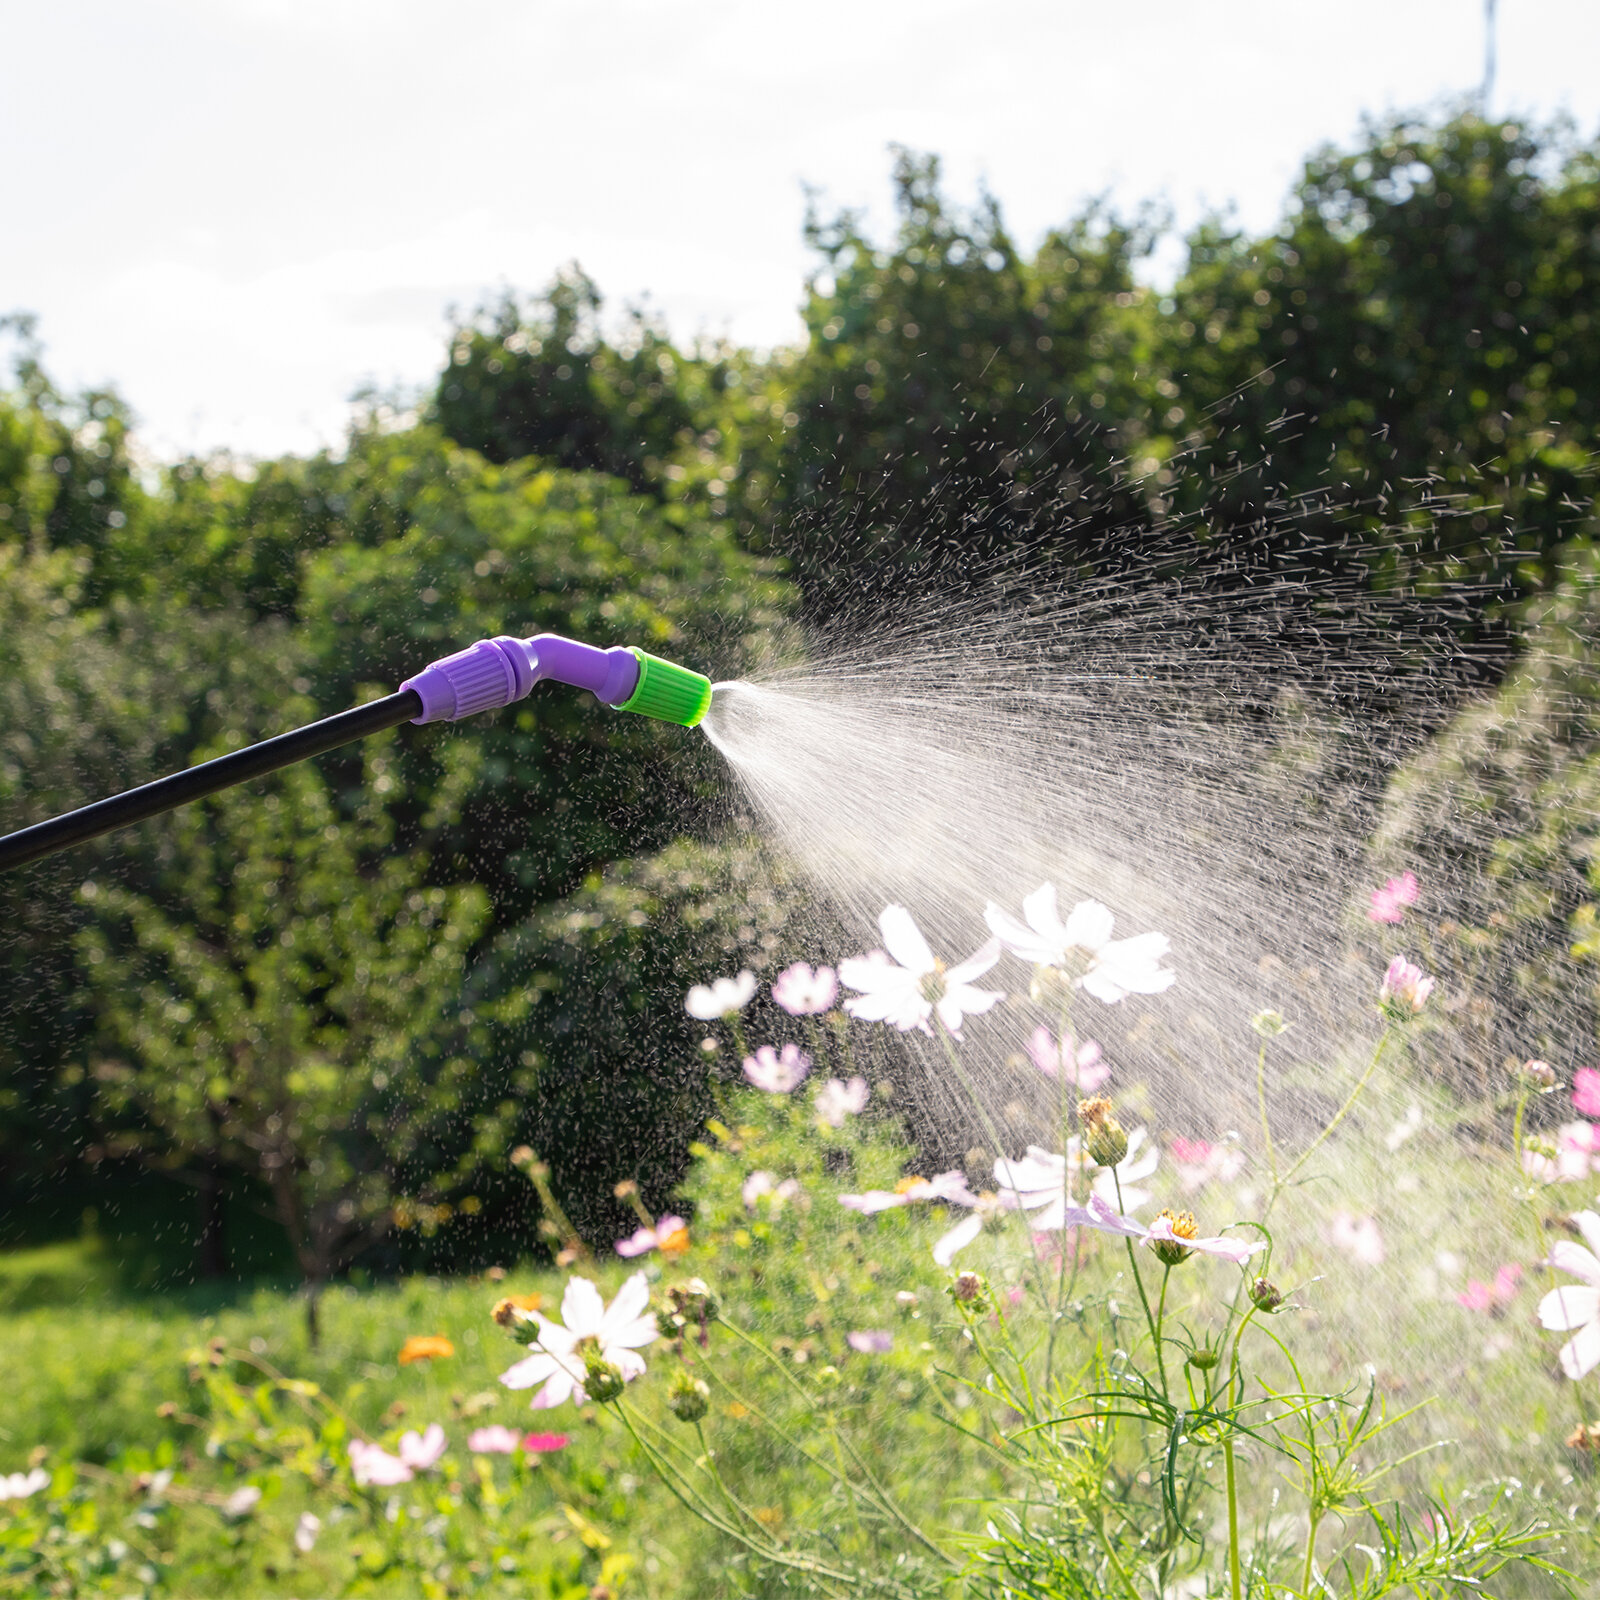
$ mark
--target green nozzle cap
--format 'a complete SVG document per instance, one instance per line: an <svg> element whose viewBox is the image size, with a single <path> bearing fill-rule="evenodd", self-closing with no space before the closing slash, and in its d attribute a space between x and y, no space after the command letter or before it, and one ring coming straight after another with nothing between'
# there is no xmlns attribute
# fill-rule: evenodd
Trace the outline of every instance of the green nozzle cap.
<svg viewBox="0 0 1600 1600"><path fill-rule="evenodd" d="M633 647L631 652L639 662L639 678L633 694L617 708L687 727L698 725L710 707L712 693L711 682L707 677Z"/></svg>

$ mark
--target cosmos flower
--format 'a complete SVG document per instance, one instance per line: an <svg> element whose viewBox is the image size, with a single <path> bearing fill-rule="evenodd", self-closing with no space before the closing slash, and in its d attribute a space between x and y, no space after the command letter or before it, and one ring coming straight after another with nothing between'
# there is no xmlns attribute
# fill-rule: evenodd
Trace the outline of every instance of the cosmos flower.
<svg viewBox="0 0 1600 1600"><path fill-rule="evenodd" d="M293 1539L296 1550L303 1554L309 1554L314 1548L322 1526L322 1520L312 1512L302 1512L296 1523Z"/></svg>
<svg viewBox="0 0 1600 1600"><path fill-rule="evenodd" d="M847 1334L847 1342L850 1348L860 1353L888 1353L893 1347L893 1335L889 1330L855 1330Z"/></svg>
<svg viewBox="0 0 1600 1600"><path fill-rule="evenodd" d="M522 1437L521 1446L525 1454L538 1455L556 1452L565 1448L571 1442L568 1434L531 1432Z"/></svg>
<svg viewBox="0 0 1600 1600"><path fill-rule="evenodd" d="M1380 988L1380 1005L1392 1019L1401 1020L1418 1013L1424 1008L1435 986L1435 979L1424 975L1423 970L1398 954L1390 963Z"/></svg>
<svg viewBox="0 0 1600 1600"><path fill-rule="evenodd" d="M710 1021L729 1016L743 1009L754 996L758 983L750 970L741 970L735 978L718 978L710 985L694 985L688 992L685 1002L685 1009L690 1016L700 1020Z"/></svg>
<svg viewBox="0 0 1600 1600"><path fill-rule="evenodd" d="M776 1209L784 1203L797 1197L801 1191L798 1181L793 1176L779 1181L774 1173L758 1169L746 1178L741 1188L741 1196L747 1210L754 1211L759 1200L766 1196L772 1209Z"/></svg>
<svg viewBox="0 0 1600 1600"><path fill-rule="evenodd" d="M1492 1283L1469 1278L1466 1288L1457 1294L1456 1299L1465 1309L1484 1314L1497 1314L1514 1298L1520 1287L1523 1271L1518 1263L1506 1263L1499 1268Z"/></svg>
<svg viewBox="0 0 1600 1600"><path fill-rule="evenodd" d="M1252 1242L1221 1237L1198 1238L1194 1216L1189 1212L1178 1213L1163 1211L1144 1233L1143 1242L1164 1260L1175 1264L1191 1253L1202 1253L1222 1258L1242 1266L1257 1252L1268 1247L1265 1239Z"/></svg>
<svg viewBox="0 0 1600 1600"><path fill-rule="evenodd" d="M1572 1097L1574 1108L1584 1116L1600 1116L1600 1070L1588 1066L1575 1070Z"/></svg>
<svg viewBox="0 0 1600 1600"><path fill-rule="evenodd" d="M399 1442L398 1453L402 1462L414 1472L430 1470L440 1459L448 1447L446 1435L441 1425L434 1421L420 1434L413 1429L403 1433Z"/></svg>
<svg viewBox="0 0 1600 1600"><path fill-rule="evenodd" d="M670 1214L660 1218L653 1227L640 1226L628 1239L617 1241L615 1247L616 1253L625 1258L633 1258L657 1249L669 1257L685 1253L690 1246L690 1238L686 1221L680 1217Z"/></svg>
<svg viewBox="0 0 1600 1600"><path fill-rule="evenodd" d="M1418 880L1412 872L1407 871L1398 877L1390 878L1383 887L1372 892L1370 905L1367 913L1369 920L1376 923L1395 924L1402 921L1406 909L1416 904L1419 897Z"/></svg>
<svg viewBox="0 0 1600 1600"><path fill-rule="evenodd" d="M221 1509L225 1516L236 1520L251 1515L262 1498L263 1492L257 1485L245 1485L234 1491L222 1502Z"/></svg>
<svg viewBox="0 0 1600 1600"><path fill-rule="evenodd" d="M500 1424L494 1424L477 1429L468 1436L468 1450L478 1454L513 1454L519 1445L519 1435L512 1429Z"/></svg>
<svg viewBox="0 0 1600 1600"><path fill-rule="evenodd" d="M985 921L1006 949L1031 964L1054 968L1072 976L1074 984L1105 1003L1118 1003L1131 993L1152 994L1165 991L1175 981L1176 973L1159 965L1171 947L1166 936L1155 932L1121 940L1112 940L1113 914L1103 904L1089 899L1076 904L1063 924L1059 916L1055 886L1047 882L1023 900L1023 923L991 902L985 910Z"/></svg>
<svg viewBox="0 0 1600 1600"><path fill-rule="evenodd" d="M1143 1126L1129 1134L1127 1153L1115 1169L1096 1169L1076 1134L1069 1139L1065 1156L1031 1145L1021 1161L996 1160L995 1177L1000 1193L1031 1213L1030 1223L1039 1232L1080 1225L1069 1213L1072 1194L1079 1185L1107 1206L1115 1206L1120 1189L1122 1203L1131 1213L1149 1201L1149 1192L1136 1186L1156 1170L1161 1156ZM1068 1182L1069 1167L1077 1183Z"/></svg>
<svg viewBox="0 0 1600 1600"><path fill-rule="evenodd" d="M837 1078L830 1078L816 1093L813 1098L819 1121L837 1130L842 1127L847 1116L859 1114L865 1108L868 1098L868 1087L865 1078L854 1076L846 1083Z"/></svg>
<svg viewBox="0 0 1600 1600"><path fill-rule="evenodd" d="M551 1321L538 1312L515 1312L518 1321L531 1321L537 1329L537 1340L530 1354L501 1375L500 1381L511 1389L539 1388L531 1404L534 1409L548 1409L571 1398L580 1405L588 1400L583 1386L588 1356L616 1367L626 1382L645 1373L646 1363L637 1351L657 1339L656 1317L648 1312L649 1288L643 1271L627 1279L608 1308L594 1282L577 1276L568 1281L562 1301L563 1324Z"/></svg>
<svg viewBox="0 0 1600 1600"><path fill-rule="evenodd" d="M932 1034L929 1019L936 1012L949 1034L959 1040L962 1017L986 1012L1004 997L1002 993L974 988L971 981L988 971L999 959L1000 943L994 939L965 961L947 969L934 956L907 909L893 904L880 913L879 924L888 955L878 951L842 962L838 974L845 985L860 992L845 1001L845 1011L866 1021L884 1021L902 1032L917 1029Z"/></svg>
<svg viewBox="0 0 1600 1600"><path fill-rule="evenodd" d="M410 1482L414 1475L412 1470L403 1460L366 1441L355 1439L347 1446L355 1484L365 1487L388 1487Z"/></svg>
<svg viewBox="0 0 1600 1600"><path fill-rule="evenodd" d="M1558 1127L1553 1145L1531 1142L1524 1149L1522 1159L1524 1171L1538 1182L1547 1183L1577 1181L1600 1169L1600 1126L1584 1121L1573 1121Z"/></svg>
<svg viewBox="0 0 1600 1600"><path fill-rule="evenodd" d="M50 1474L40 1466L25 1474L19 1471L6 1475L0 1475L0 1501L28 1498L48 1486L51 1480Z"/></svg>
<svg viewBox="0 0 1600 1600"><path fill-rule="evenodd" d="M1585 1209L1573 1217L1586 1245L1563 1239L1551 1245L1548 1255L1550 1265L1581 1280L1581 1286L1564 1285L1545 1294L1538 1307L1539 1321L1548 1330L1573 1332L1573 1336L1561 1349L1559 1359L1565 1375L1576 1382L1600 1364L1600 1261L1595 1253L1600 1250L1600 1215Z"/></svg>
<svg viewBox="0 0 1600 1600"><path fill-rule="evenodd" d="M1063 1059L1067 1064L1067 1077L1083 1094L1091 1094L1109 1079L1109 1067L1103 1062L1100 1044L1093 1040L1085 1040L1080 1047L1072 1033L1063 1034L1058 1041L1050 1029L1042 1025L1035 1028L1027 1041L1026 1050L1034 1066L1047 1077L1056 1078L1061 1071Z"/></svg>
<svg viewBox="0 0 1600 1600"><path fill-rule="evenodd" d="M782 1046L781 1052L768 1045L761 1046L754 1055L745 1057L742 1064L744 1075L752 1085L769 1093L789 1093L808 1075L812 1065L811 1057L791 1042Z"/></svg>
<svg viewBox="0 0 1600 1600"><path fill-rule="evenodd" d="M821 966L813 970L806 962L796 962L784 970L772 984L771 992L774 1002L791 1015L799 1016L823 1014L833 1005L838 993L838 978L831 967Z"/></svg>
<svg viewBox="0 0 1600 1600"><path fill-rule="evenodd" d="M966 1205L976 1205L976 1198L968 1190L964 1172L960 1169L951 1169L930 1179L914 1176L900 1179L892 1191L877 1190L840 1196L840 1204L849 1209L868 1215L925 1201L943 1201Z"/></svg>
<svg viewBox="0 0 1600 1600"><path fill-rule="evenodd" d="M441 1335L412 1335L405 1340L398 1355L398 1365L405 1366L418 1361L454 1357L455 1347L449 1339Z"/></svg>
<svg viewBox="0 0 1600 1600"><path fill-rule="evenodd" d="M1341 1209L1330 1218L1327 1233L1329 1241L1359 1264L1367 1266L1380 1266L1386 1258L1386 1249L1380 1228L1375 1218L1369 1216L1357 1217Z"/></svg>

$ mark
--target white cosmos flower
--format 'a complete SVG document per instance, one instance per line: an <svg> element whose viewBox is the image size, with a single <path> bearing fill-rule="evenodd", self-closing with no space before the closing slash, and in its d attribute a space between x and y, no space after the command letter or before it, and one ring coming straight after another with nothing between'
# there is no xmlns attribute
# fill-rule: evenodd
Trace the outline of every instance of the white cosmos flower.
<svg viewBox="0 0 1600 1600"><path fill-rule="evenodd" d="M1548 1330L1573 1332L1573 1336L1562 1348L1558 1357L1566 1377L1577 1382L1600 1364L1600 1215L1585 1209L1574 1216L1588 1248L1566 1239L1552 1244L1547 1255L1552 1266L1581 1280L1581 1286L1564 1285L1546 1294L1538 1307L1539 1322Z"/></svg>
<svg viewBox="0 0 1600 1600"><path fill-rule="evenodd" d="M936 1241L932 1249L933 1258L939 1267L949 1268L955 1255L978 1237L986 1223L1005 1211L1017 1209L1015 1198L986 1192L976 1196L949 1196L953 1201L973 1207L970 1214L959 1221Z"/></svg>
<svg viewBox="0 0 1600 1600"><path fill-rule="evenodd" d="M733 978L718 978L710 985L694 985L688 992L685 1002L686 1013L699 1020L715 1020L735 1013L743 1009L755 995L757 982L753 974L746 968Z"/></svg>
<svg viewBox="0 0 1600 1600"><path fill-rule="evenodd" d="M27 1498L47 1487L51 1481L51 1474L41 1467L24 1474L19 1471L6 1475L0 1474L0 1500L19 1499Z"/></svg>
<svg viewBox="0 0 1600 1600"><path fill-rule="evenodd" d="M1148 1202L1151 1194L1135 1185L1155 1171L1161 1156L1143 1126L1129 1134L1127 1154L1115 1169L1100 1168L1089 1182L1083 1180L1094 1166L1076 1135L1069 1139L1065 1156L1031 1145L1020 1161L996 1160L994 1171L1000 1194L1030 1213L1030 1224L1038 1232L1085 1224L1080 1208L1072 1202L1075 1187L1084 1187L1090 1200L1111 1208L1117 1204L1119 1183L1122 1203L1130 1213ZM1077 1183L1068 1182L1069 1167Z"/></svg>
<svg viewBox="0 0 1600 1600"><path fill-rule="evenodd" d="M951 1036L959 1039L962 1016L983 1014L1004 997L1003 993L973 988L972 981L989 970L999 958L1000 942L993 939L967 960L947 969L936 958L906 908L891 904L878 917L887 956L881 950L843 961L839 969L839 978L847 987L861 991L844 1002L846 1012L867 1021L883 1021L904 1032L916 1028L930 1034L929 1018L935 1013Z"/></svg>
<svg viewBox="0 0 1600 1600"><path fill-rule="evenodd" d="M978 1199L968 1191L964 1170L957 1168L926 1178L918 1176L901 1178L892 1190L870 1190L863 1193L840 1195L839 1202L846 1208L868 1215L921 1202L952 1202L966 1206L975 1205Z"/></svg>
<svg viewBox="0 0 1600 1600"><path fill-rule="evenodd" d="M985 911L986 924L1004 946L1022 960L1074 974L1074 984L1106 1003L1117 1003L1131 993L1152 994L1163 992L1175 981L1176 973L1159 965L1171 947L1165 934L1150 933L1123 940L1112 940L1113 915L1105 905L1091 899L1076 904L1063 923L1058 913L1056 887L1048 881L1023 900L1024 922L990 902Z"/></svg>
<svg viewBox="0 0 1600 1600"><path fill-rule="evenodd" d="M539 1313L515 1309L517 1319L535 1323L539 1335L532 1352L501 1375L500 1381L512 1390L540 1387L532 1402L532 1409L547 1409L572 1398L581 1405L588 1398L583 1387L586 1354L591 1351L618 1369L626 1381L644 1374L647 1364L637 1351L657 1339L656 1318L648 1312L649 1288L643 1271L627 1278L608 1309L594 1283L578 1276L568 1280L562 1303L562 1323L552 1322Z"/></svg>
<svg viewBox="0 0 1600 1600"><path fill-rule="evenodd" d="M865 1079L859 1076L852 1076L847 1083L837 1078L831 1078L814 1094L813 1101L819 1121L834 1129L843 1128L847 1116L860 1114L865 1108L868 1100L868 1086Z"/></svg>

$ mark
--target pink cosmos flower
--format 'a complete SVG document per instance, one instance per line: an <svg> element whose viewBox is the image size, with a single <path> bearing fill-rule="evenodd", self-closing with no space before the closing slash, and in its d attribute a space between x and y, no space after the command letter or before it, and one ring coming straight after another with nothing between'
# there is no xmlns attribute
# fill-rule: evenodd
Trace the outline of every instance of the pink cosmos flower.
<svg viewBox="0 0 1600 1600"><path fill-rule="evenodd" d="M1556 1132L1554 1155L1535 1148L1525 1148L1522 1157L1524 1171L1537 1181L1544 1183L1577 1181L1600 1169L1600 1126L1580 1120L1560 1125Z"/></svg>
<svg viewBox="0 0 1600 1600"><path fill-rule="evenodd" d="M1396 924L1402 921L1405 910L1417 903L1419 895L1418 881L1412 872L1406 871L1401 876L1389 879L1382 888L1373 891L1367 915L1370 920L1376 923Z"/></svg>
<svg viewBox="0 0 1600 1600"><path fill-rule="evenodd" d="M1421 969L1401 956L1395 956L1389 965L1380 989L1380 1003L1393 1014L1414 1015L1423 1009L1435 986L1435 979L1424 975Z"/></svg>
<svg viewBox="0 0 1600 1600"><path fill-rule="evenodd" d="M511 1428L498 1424L478 1428L470 1434L468 1440L469 1451L479 1454L514 1454L519 1443L518 1434Z"/></svg>
<svg viewBox="0 0 1600 1600"><path fill-rule="evenodd" d="M1068 1081L1073 1082L1082 1093L1091 1094L1109 1079L1109 1067L1103 1062L1100 1044L1093 1040L1085 1040L1081 1047L1070 1033L1061 1036L1059 1043L1049 1028L1042 1025L1035 1028L1026 1045L1027 1052L1035 1067L1047 1077L1054 1078L1060 1073L1063 1059L1067 1062Z"/></svg>
<svg viewBox="0 0 1600 1600"><path fill-rule="evenodd" d="M1465 1289L1457 1294L1458 1303L1476 1313L1498 1314L1518 1292L1523 1274L1521 1266L1515 1263L1506 1263L1499 1268L1491 1284L1470 1278Z"/></svg>
<svg viewBox="0 0 1600 1600"><path fill-rule="evenodd" d="M850 1348L860 1353L886 1353L893 1348L893 1334L887 1330L858 1330L850 1332L847 1336L847 1342Z"/></svg>
<svg viewBox="0 0 1600 1600"><path fill-rule="evenodd" d="M797 1016L821 1014L829 1010L838 995L838 981L833 968L824 965L813 970L806 962L796 962L784 970L771 985L772 1000L790 1014Z"/></svg>
<svg viewBox="0 0 1600 1600"><path fill-rule="evenodd" d="M1205 1140L1173 1137L1169 1147L1180 1185L1185 1193L1191 1193L1213 1182L1231 1182L1243 1171L1246 1157L1235 1144L1213 1144Z"/></svg>
<svg viewBox="0 0 1600 1600"><path fill-rule="evenodd" d="M648 1312L649 1286L642 1270L627 1279L608 1308L594 1282L577 1276L568 1281L562 1301L563 1323L552 1322L537 1311L512 1308L517 1321L534 1323L538 1336L530 1354L500 1375L500 1382L512 1389L539 1388L532 1402L533 1409L547 1409L570 1399L581 1405L588 1399L583 1387L586 1351L593 1350L601 1360L615 1366L627 1382L645 1373L646 1364L638 1349L653 1343L658 1335L655 1317Z"/></svg>
<svg viewBox="0 0 1600 1600"><path fill-rule="evenodd" d="M794 1043L782 1045L781 1053L769 1045L761 1046L754 1055L745 1057L742 1064L744 1074L749 1082L768 1093L789 1093L805 1079L812 1066L812 1059Z"/></svg>
<svg viewBox="0 0 1600 1600"><path fill-rule="evenodd" d="M412 1429L403 1433L399 1442L399 1457L413 1472L430 1470L445 1453L448 1447L446 1435L441 1425L434 1421L421 1435Z"/></svg>
<svg viewBox="0 0 1600 1600"><path fill-rule="evenodd" d="M633 1258L658 1249L667 1255L681 1254L689 1245L688 1226L684 1218L669 1214L660 1218L653 1227L640 1226L629 1238L615 1242L616 1253L625 1258Z"/></svg>
<svg viewBox="0 0 1600 1600"><path fill-rule="evenodd" d="M865 1215L922 1202L946 1201L964 1205L974 1205L977 1199L969 1192L964 1172L960 1169L951 1169L932 1178L910 1177L901 1179L892 1191L877 1190L839 1196L841 1205Z"/></svg>
<svg viewBox="0 0 1600 1600"><path fill-rule="evenodd" d="M521 1445L524 1452L530 1455L538 1455L556 1452L567 1447L570 1441L568 1434L531 1432L522 1437Z"/></svg>
<svg viewBox="0 0 1600 1600"><path fill-rule="evenodd" d="M741 1188L741 1195L746 1209L754 1212L760 1198L767 1197L771 1208L775 1210L784 1203L798 1197L801 1191L798 1181L792 1177L778 1180L775 1174L764 1170L758 1170L748 1175Z"/></svg>
<svg viewBox="0 0 1600 1600"><path fill-rule="evenodd" d="M865 1079L855 1075L847 1083L831 1077L813 1097L819 1121L835 1129L842 1128L847 1116L859 1114L866 1106L868 1098L868 1086Z"/></svg>
<svg viewBox="0 0 1600 1600"><path fill-rule="evenodd" d="M1600 1070L1588 1066L1575 1071L1572 1093L1573 1107L1584 1116L1600 1116Z"/></svg>
<svg viewBox="0 0 1600 1600"><path fill-rule="evenodd" d="M1560 1364L1567 1377L1576 1382L1600 1364L1600 1261L1595 1252L1600 1251L1600 1215L1588 1210L1579 1211L1574 1218L1588 1248L1569 1240L1556 1241L1547 1253L1550 1265L1581 1280L1581 1286L1562 1286L1545 1294L1538 1307L1539 1320L1546 1329L1573 1332L1573 1337L1560 1349Z"/></svg>
<svg viewBox="0 0 1600 1600"><path fill-rule="evenodd" d="M347 1449L355 1482L359 1486L388 1487L410 1482L414 1475L412 1468L398 1457L390 1454L377 1445L357 1439L351 1441Z"/></svg>
<svg viewBox="0 0 1600 1600"><path fill-rule="evenodd" d="M936 1013L949 1035L959 1040L962 1017L986 1012L1005 996L1001 992L977 989L971 981L987 972L999 960L1000 942L993 939L967 960L947 969L937 960L907 909L893 904L880 913L879 924L888 955L879 950L841 962L838 975L845 985L860 992L845 1001L845 1011L866 1021L883 1021L903 1032L917 1029L932 1035L929 1019Z"/></svg>
<svg viewBox="0 0 1600 1600"><path fill-rule="evenodd" d="M1171 947L1165 934L1151 933L1124 940L1112 940L1113 913L1098 901L1088 900L1077 903L1064 922L1059 917L1055 885L1046 883L1023 900L1023 922L991 902L985 909L985 921L1004 947L1024 961L1074 974L1073 983L1104 1003L1118 1003L1131 993L1152 994L1163 992L1175 981L1176 973L1159 965Z"/></svg>
<svg viewBox="0 0 1600 1600"><path fill-rule="evenodd" d="M1327 1231L1330 1242L1360 1264L1368 1266L1380 1266L1386 1258L1385 1244L1377 1220L1369 1216L1357 1217L1345 1211L1338 1211L1331 1217Z"/></svg>

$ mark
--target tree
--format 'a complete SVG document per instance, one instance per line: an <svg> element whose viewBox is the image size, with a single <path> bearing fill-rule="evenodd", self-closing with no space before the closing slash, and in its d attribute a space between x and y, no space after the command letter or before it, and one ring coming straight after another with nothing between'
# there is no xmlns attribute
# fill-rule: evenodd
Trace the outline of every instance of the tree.
<svg viewBox="0 0 1600 1600"><path fill-rule="evenodd" d="M203 1187L228 1169L259 1181L290 1241L306 1287L312 1337L321 1285L395 1226L446 1217L473 1131L461 1112L476 1070L471 1047L474 1020L459 1007L465 956L486 923L488 901L480 889L427 887L424 850L397 851L384 797L392 786L392 741L369 744L358 805L346 816L312 764L287 770L266 791L232 790L175 813L170 823L173 860L156 888L142 892L90 880L80 892L93 917L78 939L83 973L94 989L105 1052L95 1069L108 1115L137 1118L130 1135L157 1163L190 1171ZM460 759L428 824L442 826L471 765Z"/></svg>
<svg viewBox="0 0 1600 1600"><path fill-rule="evenodd" d="M1069 561L1093 550L1109 531L1146 526L1144 500L1125 483L1121 463L1146 433L1152 308L1132 271L1154 238L1149 218L1131 225L1093 209L1048 236L1030 261L1017 250L990 195L967 217L955 212L941 195L939 161L901 150L893 170L900 226L892 248L875 246L849 211L826 223L810 215L806 235L824 262L807 287L809 344L793 376L795 425L785 451L787 525L776 534L777 547L793 559L810 609L825 612L857 602L863 588L891 593L917 572L943 577L987 556L1050 553Z"/></svg>

